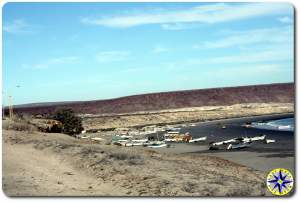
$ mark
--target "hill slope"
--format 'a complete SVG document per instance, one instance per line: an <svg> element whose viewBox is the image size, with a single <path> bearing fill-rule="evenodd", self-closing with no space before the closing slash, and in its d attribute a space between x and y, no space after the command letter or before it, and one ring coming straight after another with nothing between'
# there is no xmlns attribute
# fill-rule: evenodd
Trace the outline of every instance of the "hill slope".
<svg viewBox="0 0 300 202"><path fill-rule="evenodd" d="M21 106L15 106L15 112L18 112L34 114L39 114L50 113L60 107L68 107L73 108L74 111L78 113L90 114L113 113L127 113L141 111L145 111L169 109L189 107L212 106L223 105L230 105L242 103L266 103L271 102L290 103L294 103L294 83L282 83L278 84L257 85L206 89L168 92L155 93L129 96L114 99L90 101L58 103L46 104L37 104Z"/></svg>

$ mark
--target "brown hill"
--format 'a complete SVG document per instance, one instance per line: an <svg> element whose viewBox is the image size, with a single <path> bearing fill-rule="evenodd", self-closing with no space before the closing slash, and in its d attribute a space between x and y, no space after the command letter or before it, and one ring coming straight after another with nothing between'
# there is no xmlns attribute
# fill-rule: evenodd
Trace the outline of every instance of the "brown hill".
<svg viewBox="0 0 300 202"><path fill-rule="evenodd" d="M171 109L189 107L212 106L223 105L230 105L242 103L264 103L273 102L290 103L294 102L294 83L280 83L278 84L271 84L246 86L204 89L155 93L129 96L114 99L90 101L50 103L44 103L23 105L15 106L15 112L20 113L40 114L51 113L57 109L57 108L64 107L72 108L76 113L91 114L114 113L127 113L141 111L145 111Z"/></svg>

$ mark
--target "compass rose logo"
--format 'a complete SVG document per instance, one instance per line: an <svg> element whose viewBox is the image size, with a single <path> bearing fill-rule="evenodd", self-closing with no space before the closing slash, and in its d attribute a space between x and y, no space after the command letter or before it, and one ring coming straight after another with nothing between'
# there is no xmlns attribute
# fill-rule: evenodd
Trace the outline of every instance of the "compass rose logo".
<svg viewBox="0 0 300 202"><path fill-rule="evenodd" d="M287 170L282 168L278 168L273 170L268 174L267 179L267 186L271 193L275 195L280 195L280 196L288 194L292 189L293 187L293 177L291 173Z"/></svg>

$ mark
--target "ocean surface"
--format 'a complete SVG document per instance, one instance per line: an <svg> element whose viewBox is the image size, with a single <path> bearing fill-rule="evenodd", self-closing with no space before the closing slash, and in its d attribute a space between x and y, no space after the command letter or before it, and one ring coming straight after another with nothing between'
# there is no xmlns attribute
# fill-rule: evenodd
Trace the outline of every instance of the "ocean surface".
<svg viewBox="0 0 300 202"><path fill-rule="evenodd" d="M282 119L274 120L262 122L254 122L251 124L251 128L252 127L260 129L272 130L285 131L289 131L293 132L294 130L294 118L286 118Z"/></svg>
<svg viewBox="0 0 300 202"><path fill-rule="evenodd" d="M277 142L269 144L258 142L246 150L250 151L263 152L267 151L272 152L280 151L280 153L294 153L295 142L294 137L294 114L288 114L286 115L275 115L265 116L246 118L242 118L225 120L206 122L199 123L195 126L185 127L181 129L181 133L189 132L194 138L200 137L207 136L207 142L221 141L233 138L240 137L252 137L262 135L266 135L267 139L273 139ZM250 123L254 127L247 128L242 125L246 123ZM226 129L222 128L222 126L226 126Z"/></svg>

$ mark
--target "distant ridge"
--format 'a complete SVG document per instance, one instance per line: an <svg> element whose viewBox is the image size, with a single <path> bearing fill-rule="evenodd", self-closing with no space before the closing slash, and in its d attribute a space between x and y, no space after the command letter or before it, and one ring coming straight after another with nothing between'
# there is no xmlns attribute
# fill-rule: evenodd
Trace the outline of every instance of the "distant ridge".
<svg viewBox="0 0 300 202"><path fill-rule="evenodd" d="M57 102L39 103L20 105L15 106L14 111L18 113L39 114L46 114L54 112L58 108L65 107L72 108L76 113L89 114L116 113L127 113L141 111L146 111L192 107L209 106L226 105L230 105L242 103L266 103L270 102L293 103L294 101L294 83L277 83L273 84L255 85L247 86L229 87L191 90L154 93L128 96L112 99L88 101L64 102Z"/></svg>

